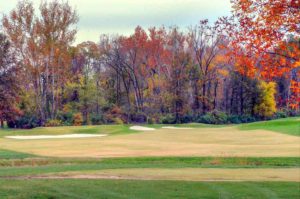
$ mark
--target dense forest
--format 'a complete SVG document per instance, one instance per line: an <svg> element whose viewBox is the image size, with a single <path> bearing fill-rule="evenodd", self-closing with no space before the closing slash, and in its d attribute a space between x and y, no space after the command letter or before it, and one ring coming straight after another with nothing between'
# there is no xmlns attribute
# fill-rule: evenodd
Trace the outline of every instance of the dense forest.
<svg viewBox="0 0 300 199"><path fill-rule="evenodd" d="M132 35L99 35L99 42L86 41L75 46L76 24L79 19L77 12L67 3L59 1L43 2L37 11L30 1L21 1L9 14L2 17L0 32L0 119L2 128L6 122L9 127L28 128L46 126L100 124L113 123L117 124L130 123L175 123L198 122L218 124L227 123L237 123L299 115L300 110L300 3L296 0L272 0L270 4L263 0L232 0L232 16L223 17L213 23L201 19L198 24L182 30L176 26L170 27L153 27L146 30L138 26Z"/></svg>

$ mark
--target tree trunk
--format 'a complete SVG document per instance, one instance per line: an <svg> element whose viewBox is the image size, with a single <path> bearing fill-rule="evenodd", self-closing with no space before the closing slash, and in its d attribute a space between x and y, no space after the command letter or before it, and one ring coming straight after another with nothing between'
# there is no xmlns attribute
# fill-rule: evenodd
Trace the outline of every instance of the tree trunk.
<svg viewBox="0 0 300 199"><path fill-rule="evenodd" d="M206 112L206 83L203 83L202 88L202 113L205 114Z"/></svg>
<svg viewBox="0 0 300 199"><path fill-rule="evenodd" d="M240 112L242 116L244 113L244 96L243 98L244 90L243 85L244 79L243 75L241 78L240 91Z"/></svg>
<svg viewBox="0 0 300 199"><path fill-rule="evenodd" d="M2 118L0 121L0 127L3 128L4 128L4 122Z"/></svg>
<svg viewBox="0 0 300 199"><path fill-rule="evenodd" d="M213 107L214 105L213 109L216 109L217 103L217 95L218 81L215 83L214 92L214 98Z"/></svg>

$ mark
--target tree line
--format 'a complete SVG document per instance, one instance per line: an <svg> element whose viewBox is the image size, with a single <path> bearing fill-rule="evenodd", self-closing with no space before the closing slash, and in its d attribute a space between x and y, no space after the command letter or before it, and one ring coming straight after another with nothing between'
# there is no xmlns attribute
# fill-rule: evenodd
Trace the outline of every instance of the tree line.
<svg viewBox="0 0 300 199"><path fill-rule="evenodd" d="M290 22L299 23L298 5L286 0L287 7L272 7L265 3L265 9L269 9L275 16L288 13L287 21L265 19L265 29L260 29L261 24L249 16L260 11L254 9L257 3L263 3L263 0L251 0L252 4L243 5L243 0L234 0L233 17L224 17L212 24L202 19L198 24L183 31L177 27L153 27L146 30L138 26L130 36L101 35L97 43L89 41L73 46L76 35L75 26L79 19L77 13L68 3L57 1L43 2L37 12L30 1L22 1L7 15L3 15L0 39L0 118L2 127L5 120L10 127L29 128L40 126L48 126L117 123L183 123L188 122L221 123L238 123L299 114L300 102L300 78L299 61L300 53L299 26L295 26ZM288 34L280 34L283 26ZM246 7L253 11L242 12ZM269 31L268 26L273 27ZM251 26L253 31L248 30Z"/></svg>

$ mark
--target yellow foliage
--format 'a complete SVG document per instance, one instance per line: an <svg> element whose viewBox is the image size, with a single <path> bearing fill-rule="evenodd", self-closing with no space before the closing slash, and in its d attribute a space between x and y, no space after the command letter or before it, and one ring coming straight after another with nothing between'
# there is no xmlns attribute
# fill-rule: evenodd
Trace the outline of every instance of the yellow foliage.
<svg viewBox="0 0 300 199"><path fill-rule="evenodd" d="M276 111L276 103L275 99L276 89L276 83L272 82L266 83L268 82L261 81L259 85L259 88L261 91L259 98L259 102L256 106L255 104L254 110L256 114L262 117L269 117L273 115Z"/></svg>

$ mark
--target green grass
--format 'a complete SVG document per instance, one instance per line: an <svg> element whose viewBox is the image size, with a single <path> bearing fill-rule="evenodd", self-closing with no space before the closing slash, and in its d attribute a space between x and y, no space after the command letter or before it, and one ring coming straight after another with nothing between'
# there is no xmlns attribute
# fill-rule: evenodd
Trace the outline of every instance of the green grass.
<svg viewBox="0 0 300 199"><path fill-rule="evenodd" d="M287 182L195 182L173 181L146 181L124 180L76 180L72 179L56 180L4 180L0 180L0 199L12 198L17 199L28 199L32 198L39 199L66 199L70 198L81 199L93 198L102 199L154 199L174 199L191 198L196 199L200 198L221 199L243 198L252 199L271 199L269 198L295 199L299 198L299 183Z"/></svg>
<svg viewBox="0 0 300 199"><path fill-rule="evenodd" d="M10 135L49 135L70 134L102 134L117 135L124 134L137 133L141 131L131 130L129 127L133 125L99 125L95 126L91 125L89 126L73 126L51 127L40 127L32 129L0 129L0 137L2 137ZM179 126L184 127L203 128L222 127L222 125L213 125L203 124L192 123L188 124L176 124L174 125L156 124L149 125L145 124L140 126L143 126L155 128L160 128L164 126Z"/></svg>
<svg viewBox="0 0 300 199"><path fill-rule="evenodd" d="M20 160L0 160L0 176L12 176L33 175L37 175L50 173L74 171L95 171L105 169L137 168L292 168L290 167L298 168L300 165L300 158L289 157L271 158L224 158L202 157L146 157L142 158L119 158L97 159L66 159L44 158L32 158Z"/></svg>
<svg viewBox="0 0 300 199"><path fill-rule="evenodd" d="M259 129L268 130L281 133L297 136L300 136L300 117L294 117L292 118L288 118L275 120L259 122L252 123L240 125L239 128L242 130L254 130Z"/></svg>
<svg viewBox="0 0 300 199"><path fill-rule="evenodd" d="M130 125L100 125L96 126L74 126L52 127L42 127L31 129L24 130L22 129L0 129L0 138L8 135L44 135L73 134L103 134L116 135L134 133L138 133L139 131L130 130ZM282 133L293 135L300 136L300 117L292 117L294 118L289 118L267 121L259 122L237 125L212 125L197 123L181 124L167 125L163 124L141 125L154 128L160 128L164 126L191 127L192 128L219 128L229 126L238 126L239 129L244 130L249 130L260 129L269 130L277 132Z"/></svg>
<svg viewBox="0 0 300 199"><path fill-rule="evenodd" d="M130 126L128 125L100 125L98 126L73 126L51 127L40 127L32 129L1 129L0 132L0 137L3 137L9 135L50 135L69 134L107 134L112 135L123 134L134 133L138 131L136 131L130 130Z"/></svg>
<svg viewBox="0 0 300 199"><path fill-rule="evenodd" d="M1 159L23 159L27 158L36 157L35 155L23 153L17 152L6 150L0 149L0 161L1 163Z"/></svg>

